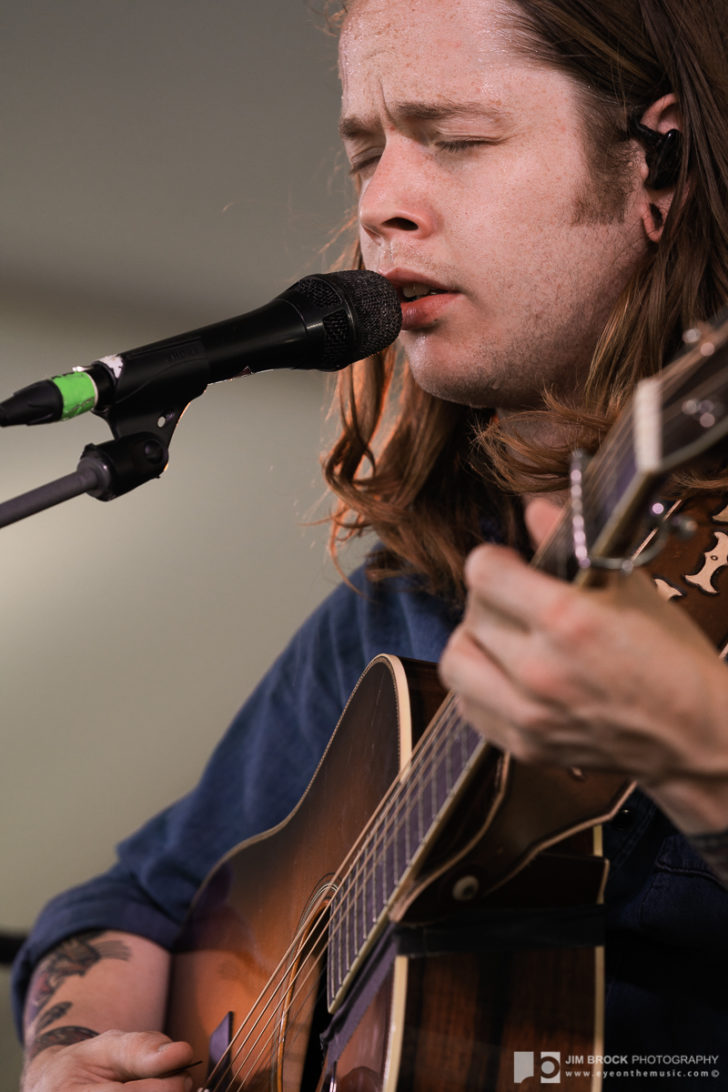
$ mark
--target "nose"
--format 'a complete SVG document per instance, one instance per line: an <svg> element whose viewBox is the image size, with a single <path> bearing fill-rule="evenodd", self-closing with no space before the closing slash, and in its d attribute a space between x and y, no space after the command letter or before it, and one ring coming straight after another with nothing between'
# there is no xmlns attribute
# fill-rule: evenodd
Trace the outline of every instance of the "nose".
<svg viewBox="0 0 728 1092"><path fill-rule="evenodd" d="M427 237L434 230L436 218L434 208L432 186L426 183L427 171L423 169L423 164L417 156L395 144L388 144L382 153L373 172L363 183L359 201L359 221L363 233L375 241L390 241L399 234Z"/></svg>

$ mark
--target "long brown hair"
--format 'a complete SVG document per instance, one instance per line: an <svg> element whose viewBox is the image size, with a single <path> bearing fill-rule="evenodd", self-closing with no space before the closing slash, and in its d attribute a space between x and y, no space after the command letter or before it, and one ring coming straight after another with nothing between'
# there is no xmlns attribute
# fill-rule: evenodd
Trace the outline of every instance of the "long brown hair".
<svg viewBox="0 0 728 1092"><path fill-rule="evenodd" d="M723 4L716 0L516 0L503 9L516 21L518 47L528 56L566 72L580 84L592 169L604 179L610 177L609 149L619 151L631 137L630 125L656 100L672 91L677 97L685 129L675 194L661 240L627 285L597 345L578 406L547 398L548 414L569 425L571 440L593 451L622 408L638 380L660 369L679 346L682 331L697 321L710 318L728 299L728 60ZM323 464L326 477L338 500L332 515L331 547L372 527L383 545L369 565L374 578L402 570L420 573L434 592L458 596L462 593L461 563L479 537L482 518L495 509L505 521L508 536L514 540L520 531L518 493L564 488L568 450L535 448L518 438L517 425L508 429L487 413L444 402L418 388L404 362L391 349L374 362L356 366L340 376L336 393L343 429Z"/></svg>

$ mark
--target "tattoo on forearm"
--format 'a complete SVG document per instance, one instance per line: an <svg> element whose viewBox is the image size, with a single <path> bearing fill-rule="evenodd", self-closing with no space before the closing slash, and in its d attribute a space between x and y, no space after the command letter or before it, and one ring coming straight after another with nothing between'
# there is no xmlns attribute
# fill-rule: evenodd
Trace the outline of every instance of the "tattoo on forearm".
<svg viewBox="0 0 728 1092"><path fill-rule="evenodd" d="M35 1020L49 1002L66 979L73 976L85 976L92 967L105 958L128 960L131 955L130 948L121 940L96 940L101 931L96 931L70 938L62 943L41 963L33 983L32 991L29 1001L28 1018L31 1023Z"/></svg>
<svg viewBox="0 0 728 1092"><path fill-rule="evenodd" d="M26 1055L28 1063L44 1050L54 1046L67 1046L97 1036L98 1032L84 1027L71 1025L53 1029L37 1037L28 1048Z"/></svg>
<svg viewBox="0 0 728 1092"><path fill-rule="evenodd" d="M66 1001L57 1004L53 1006L45 1013L38 1016L35 1027L35 1034L37 1035L46 1028L55 1023L64 1017L72 1006L72 1002Z"/></svg>
<svg viewBox="0 0 728 1092"><path fill-rule="evenodd" d="M121 940L97 940L102 932L96 931L69 938L53 950L39 966L33 981L27 1009L28 1030L27 1061L31 1060L44 1050L53 1046L65 1046L96 1036L98 1032L83 1026L67 1025L46 1030L52 1024L64 1018L72 1007L72 1001L60 1001L46 1009L56 993L69 977L84 976L103 959L114 959L128 961L131 957L131 949Z"/></svg>

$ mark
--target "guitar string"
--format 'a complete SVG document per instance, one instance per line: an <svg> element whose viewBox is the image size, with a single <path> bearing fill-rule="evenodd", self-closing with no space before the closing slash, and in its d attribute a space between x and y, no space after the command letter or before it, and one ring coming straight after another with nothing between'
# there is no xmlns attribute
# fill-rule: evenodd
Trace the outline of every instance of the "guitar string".
<svg viewBox="0 0 728 1092"><path fill-rule="evenodd" d="M452 714L452 705L450 705L449 708L444 708L441 710L440 725L440 733L441 735L450 727L447 723L448 713ZM263 1012L261 1017L260 1015L246 1037L246 1040L239 1046L238 1051L239 1052L245 1044L248 1038L249 1040L250 1035L255 1029L260 1020L265 1014L266 1007L270 1007L272 1001L263 1006ZM319 938L313 938L316 939L322 939L323 935L326 930L326 926L323 922L322 928L322 932ZM430 738L434 739L434 736L438 734L434 731L432 737L428 737L428 741ZM290 958L288 964L288 968L290 971ZM433 722L432 728L434 729L436 726ZM412 781L411 777L407 780ZM422 764L423 768L424 773L424 764ZM279 985L278 990L282 987ZM274 1012L271 1016L275 1016ZM282 962L285 962L285 956L284 959ZM395 784L395 788L397 787ZM295 982L295 978L293 981ZM234 1037L237 1038L238 1036Z"/></svg>
<svg viewBox="0 0 728 1092"><path fill-rule="evenodd" d="M624 420L628 416L624 414L613 431L617 434L613 437L614 443L610 444L603 460L596 459L596 463L593 467L592 473L588 475L588 481L585 481L585 487L592 496L597 492L597 486L600 478L608 478L620 456L618 440L621 433L631 432L632 426L631 418ZM376 862L379 858L374 856L377 849L376 838L372 840L368 837L362 837L356 841L364 841L365 858L367 854ZM670 424L676 420L684 419L686 412L682 408L669 410L663 415L663 425L666 423ZM705 381L702 387L698 387L693 393L693 397L698 398L711 393L710 388L715 379ZM673 379L676 386L684 380L681 372L663 383L665 387L669 387ZM422 764L417 770L415 776L423 777L425 768ZM342 924L338 926L339 931L342 927L347 918L342 911L340 918ZM373 871L363 873L361 879L365 881ZM295 977L289 986L289 990L297 985ZM411 796L412 784L408 778L407 785ZM344 874L344 880L350 875L351 871ZM371 825L377 829L377 824L372 821ZM379 812L374 812L373 821L377 816ZM322 930L318 939L322 938L324 934ZM363 835L367 833L367 828L364 829ZM547 556L544 551L541 557ZM693 364L692 360L685 363ZM309 961L312 956L308 956Z"/></svg>
<svg viewBox="0 0 728 1092"><path fill-rule="evenodd" d="M411 776L408 781L409 793L410 797L412 794L412 787L415 781L415 778ZM419 774L420 779L425 776L426 772L424 765L423 765ZM442 727L448 730L449 726L448 725L443 721ZM450 709L451 717L455 710ZM369 838L367 842L371 843L373 839ZM402 802L406 804L406 799Z"/></svg>
<svg viewBox="0 0 728 1092"><path fill-rule="evenodd" d="M319 979L319 966L316 962L320 955L324 955L323 950L316 951L314 946L310 951L306 953L306 959L309 963L313 962L311 969L303 978L299 972L291 983L297 987L296 992L300 1000L299 1008L310 1001L312 991L318 987ZM254 1071L256 1065L267 1051L269 1043L273 1042L273 1035L271 1035L268 1041L260 1042L260 1034L255 1045L259 1046L257 1058L252 1056L252 1051L249 1051L242 1061L236 1073L236 1079L239 1079L243 1066L247 1065ZM315 979L311 982L309 991L305 994L302 993L301 986L311 974L315 975ZM487 746L484 740L479 746L481 750ZM278 1014L270 1013L269 1022ZM323 936L319 935L318 941L324 942ZM453 716L457 716L454 707L451 711ZM328 948L328 939L324 943ZM466 745L470 748L470 743ZM420 773L425 773L423 769Z"/></svg>
<svg viewBox="0 0 728 1092"><path fill-rule="evenodd" d="M362 843L366 844L371 839L371 830L382 826L387 819L391 821L392 809L406 804L406 792L397 792L404 788L410 792L414 777L422 778L426 775L428 753L442 740L448 737L453 719L460 719L456 711L453 696L449 694L404 770L390 787L334 878L332 884L339 880L341 887L353 870L341 871L351 858L361 856L355 853ZM289 988L290 968L296 951L301 945L301 931L299 931L257 1000L254 1004L249 1015L262 1005L262 1013L256 1020L242 1044L238 1044L238 1054L265 1014L266 1010L274 1004L275 993ZM227 1062L226 1056L230 1053L240 1035L245 1029L244 1023L238 1029L218 1063L220 1067ZM272 989L274 995L267 1001L264 995ZM322 930L320 940L327 928L324 924ZM282 976L276 985L276 974ZM215 1075L212 1071L210 1079Z"/></svg>
<svg viewBox="0 0 728 1092"><path fill-rule="evenodd" d="M273 1003L272 1000L263 1007L263 1011L254 1024L243 1043L239 1045L238 1050L236 1053L236 1057L244 1047L252 1032L260 1022L261 1019L265 1014L266 1007L270 1007ZM294 977L290 983L281 983L277 988L279 991L282 986L288 990L290 990L291 986L296 984L296 978ZM441 718L441 724L440 726L441 730L447 729L449 727L446 722L446 718L451 720L444 715ZM275 1009L280 1007L280 1002L278 1002L269 1016L268 1023L270 1023L270 1020L275 1018L276 1014ZM319 941L323 940L326 929L325 923L323 923L323 927L319 937L314 939ZM453 711L452 704L449 709L441 710L441 713L447 714L449 712L451 715ZM252 1052L249 1051L247 1057L249 1061ZM242 1028L241 1028L235 1037L237 1039ZM242 1064L246 1064L246 1059L244 1059L240 1068L242 1068ZM423 765L422 771L424 775L424 763ZM258 1039L260 1039L261 1032L259 1032ZM290 970L290 961L288 970ZM310 959L310 955L306 958ZM316 971L317 977L318 975L318 971ZM264 1043L263 1049L265 1049L265 1045ZM263 1052L259 1051L259 1055ZM234 1045L234 1041L231 1045ZM224 1059L220 1060L224 1062ZM412 778L409 779L411 782ZM318 983L318 976L317 981Z"/></svg>
<svg viewBox="0 0 728 1092"><path fill-rule="evenodd" d="M318 936L314 940L310 950L305 955L306 964L314 963L309 970L302 974L299 969L289 982L283 984L289 994L295 986L295 994L302 999L299 1006L310 1002L313 990L318 989L320 971L317 961L324 954L325 948L330 947L328 938L329 930L324 922ZM265 1026L260 1031L253 1045L258 1047L258 1054L252 1058L252 1051L248 1051L235 1073L235 1079L239 1081L243 1066L255 1067L267 1052L277 1033L275 1029L267 1040L261 1041L261 1036L271 1022L277 1015L277 1007L271 1013ZM313 974L314 978L308 993L301 995L301 987ZM444 720L440 726L442 739L445 730L449 727ZM426 771L423 764L415 776L423 777ZM454 706L451 706L449 719L452 720L455 713ZM232 1059L236 1060L242 1049L242 1044ZM260 1022L260 1016L256 1023Z"/></svg>

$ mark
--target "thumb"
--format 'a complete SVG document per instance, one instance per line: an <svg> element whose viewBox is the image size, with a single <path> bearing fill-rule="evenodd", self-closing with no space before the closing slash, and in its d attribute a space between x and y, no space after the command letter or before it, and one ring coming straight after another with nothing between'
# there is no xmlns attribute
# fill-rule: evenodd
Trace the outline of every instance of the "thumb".
<svg viewBox="0 0 728 1092"><path fill-rule="evenodd" d="M193 1053L190 1045L185 1042L171 1040L161 1032L123 1032L114 1030L102 1033L85 1044L84 1059L87 1065L107 1074L113 1079L131 1080L140 1078L159 1077L172 1073L191 1062Z"/></svg>
<svg viewBox="0 0 728 1092"><path fill-rule="evenodd" d="M524 516L527 529L533 545L537 548L544 544L554 531L563 514L563 509L554 502L543 497L536 497L528 502L525 508Z"/></svg>
<svg viewBox="0 0 728 1092"><path fill-rule="evenodd" d="M149 1037L151 1041L147 1044L146 1055L148 1059L148 1076L161 1076L175 1071L191 1063L193 1055L193 1050L189 1043L182 1041L174 1041L159 1033Z"/></svg>

